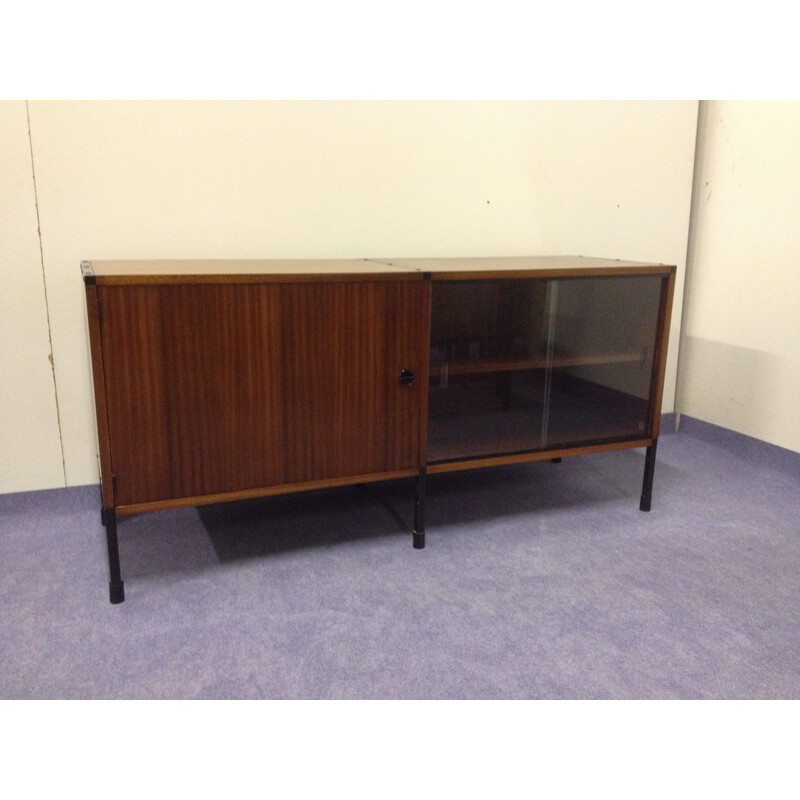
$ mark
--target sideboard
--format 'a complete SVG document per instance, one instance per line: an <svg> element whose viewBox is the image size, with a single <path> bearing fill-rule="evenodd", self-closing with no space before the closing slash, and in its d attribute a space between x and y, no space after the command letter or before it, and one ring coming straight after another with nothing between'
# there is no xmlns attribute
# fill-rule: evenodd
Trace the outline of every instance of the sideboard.
<svg viewBox="0 0 800 800"><path fill-rule="evenodd" d="M315 260L82 261L98 437L103 523L107 536L111 603L124 601L116 522L120 515L397 478L415 478L413 546L424 548L426 479L441 472L631 448L646 448L640 509L650 509L675 271L675 266L572 256L499 258Z"/></svg>

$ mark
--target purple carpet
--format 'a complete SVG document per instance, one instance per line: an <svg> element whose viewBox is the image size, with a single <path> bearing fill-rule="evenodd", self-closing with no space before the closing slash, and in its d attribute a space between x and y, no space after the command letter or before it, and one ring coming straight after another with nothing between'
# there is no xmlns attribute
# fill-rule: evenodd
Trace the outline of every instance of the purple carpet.
<svg viewBox="0 0 800 800"><path fill-rule="evenodd" d="M0 496L0 698L800 698L800 455L684 417L679 433L661 436L650 514L638 511L644 452L629 451L429 477L426 549L412 549L413 481L401 481L121 518L119 534L126 603L109 605L106 552L98 486Z"/></svg>

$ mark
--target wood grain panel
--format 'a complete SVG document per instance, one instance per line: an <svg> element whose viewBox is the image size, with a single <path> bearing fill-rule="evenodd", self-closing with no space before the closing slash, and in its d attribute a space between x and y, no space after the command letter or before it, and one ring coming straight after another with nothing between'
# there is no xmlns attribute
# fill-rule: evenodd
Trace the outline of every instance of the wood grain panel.
<svg viewBox="0 0 800 800"><path fill-rule="evenodd" d="M420 406L426 345L419 337L426 318L426 281L393 281L97 286L104 317L102 331L112 468L117 482L116 505L133 507L178 499L246 492L269 487L412 469L419 465ZM399 370L412 369L418 376L410 388L398 385Z"/></svg>
<svg viewBox="0 0 800 800"><path fill-rule="evenodd" d="M98 438L98 453L100 465L101 488L103 509L114 508L113 474L111 455L105 380L103 365L103 354L99 300L96 286L92 283L85 285L85 294L91 358L92 378Z"/></svg>
<svg viewBox="0 0 800 800"><path fill-rule="evenodd" d="M279 375L280 366L278 296L275 286L157 286L99 287L104 317L102 328L113 470L117 481L117 503L121 505L260 486L283 481L282 405Z"/></svg>
<svg viewBox="0 0 800 800"><path fill-rule="evenodd" d="M280 319L280 291L273 285L176 285L160 287L170 468L171 496L189 496L225 492L285 482L283 422L285 411L281 382Z"/></svg>
<svg viewBox="0 0 800 800"><path fill-rule="evenodd" d="M290 482L312 481L335 476L391 471L419 465L419 424L422 359L419 334L426 309L424 302L425 285L422 281L394 282L286 286L282 289L286 396L289 409L286 424ZM401 369L412 369L418 376L410 388L401 387L397 381Z"/></svg>
<svg viewBox="0 0 800 800"><path fill-rule="evenodd" d="M615 442L547 450L506 455L466 459L428 465L428 474L434 474L471 469L476 469L511 464L532 462L581 455L647 447L654 443L652 438L621 442Z"/></svg>
<svg viewBox="0 0 800 800"><path fill-rule="evenodd" d="M382 285L381 289L386 299L384 318L381 322L381 336L384 345L387 400L387 412L384 422L383 469L391 470L422 466L426 463L424 450L427 440L427 415L430 297L430 281L418 281L392 285ZM398 386L400 369L411 369L415 375L413 386L406 388Z"/></svg>
<svg viewBox="0 0 800 800"><path fill-rule="evenodd" d="M160 296L157 290L146 288L124 289L98 287L98 294L103 309L101 329L109 435L111 446L111 470L119 478L117 503L128 503L143 499L160 499L170 496L169 451L166 410L160 304Z"/></svg>

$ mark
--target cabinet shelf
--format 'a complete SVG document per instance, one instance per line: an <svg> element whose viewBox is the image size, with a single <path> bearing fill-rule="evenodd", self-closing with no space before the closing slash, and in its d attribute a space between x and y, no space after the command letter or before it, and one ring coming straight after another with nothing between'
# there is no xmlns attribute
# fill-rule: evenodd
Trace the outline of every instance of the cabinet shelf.
<svg viewBox="0 0 800 800"><path fill-rule="evenodd" d="M530 358L483 359L430 363L430 376L473 375L543 369L548 368L548 359L544 354ZM644 364L648 355L646 350L631 352L584 355L555 355L549 360L549 365L553 368L618 364Z"/></svg>

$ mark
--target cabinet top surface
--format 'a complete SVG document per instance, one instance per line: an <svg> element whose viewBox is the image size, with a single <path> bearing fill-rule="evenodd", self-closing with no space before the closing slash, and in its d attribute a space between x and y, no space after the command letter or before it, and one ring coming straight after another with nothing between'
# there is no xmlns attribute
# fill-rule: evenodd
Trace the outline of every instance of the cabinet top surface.
<svg viewBox="0 0 800 800"><path fill-rule="evenodd" d="M296 259L270 260L261 259L149 260L102 260L81 262L84 279L88 282L113 283L205 282L345 279L415 279L429 273L433 278L449 279L460 277L497 277L531 273L551 275L594 273L656 272L665 273L675 268L660 264L578 256L515 256L507 257L423 258L399 259Z"/></svg>
<svg viewBox="0 0 800 800"><path fill-rule="evenodd" d="M101 260L85 262L96 277L105 277L206 276L257 275L272 276L285 275L290 276L336 274L385 274L392 271L385 262L372 262L366 259L284 259L280 260L254 259L155 259L151 260Z"/></svg>
<svg viewBox="0 0 800 800"><path fill-rule="evenodd" d="M485 273L489 275L497 273L528 273L539 272L543 274L615 271L623 272L646 271L667 272L672 268L668 265L634 261L627 261L615 259L566 255L542 255L536 256L479 257L389 259L383 260L386 265L396 269L408 269L431 273L433 277L445 277L455 274Z"/></svg>

